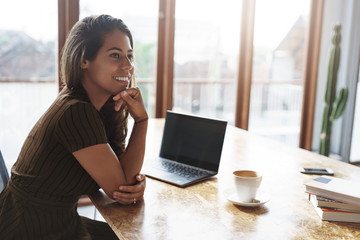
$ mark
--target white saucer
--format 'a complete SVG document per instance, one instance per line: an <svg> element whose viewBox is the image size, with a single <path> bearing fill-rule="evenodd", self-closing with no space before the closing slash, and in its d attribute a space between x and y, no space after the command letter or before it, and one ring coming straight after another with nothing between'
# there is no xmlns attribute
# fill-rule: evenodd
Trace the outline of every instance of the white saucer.
<svg viewBox="0 0 360 240"><path fill-rule="evenodd" d="M259 206L264 204L270 200L270 197L268 193L259 192L254 200L254 202L245 202L239 201L237 195L235 191L235 189L229 188L224 191L225 197L226 195L227 200L236 205L250 207L254 207Z"/></svg>

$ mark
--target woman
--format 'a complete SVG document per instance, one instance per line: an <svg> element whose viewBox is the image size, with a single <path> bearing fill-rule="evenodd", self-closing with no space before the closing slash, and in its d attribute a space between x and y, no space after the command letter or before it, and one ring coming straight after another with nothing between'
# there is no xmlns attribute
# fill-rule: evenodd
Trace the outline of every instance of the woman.
<svg viewBox="0 0 360 240"><path fill-rule="evenodd" d="M55 101L39 120L29 134L13 167L10 182L0 195L0 239L118 239L107 224L80 217L76 210L79 195L94 193L100 186L109 197L123 204L136 203L143 195L145 188L144 176L139 174L143 161L148 118L139 89L134 87L134 75L133 42L131 33L122 21L107 15L88 17L75 24L68 36L63 51L61 63L61 76L65 86ZM127 120L129 113L135 122L128 144L125 149L125 140L127 133Z"/></svg>

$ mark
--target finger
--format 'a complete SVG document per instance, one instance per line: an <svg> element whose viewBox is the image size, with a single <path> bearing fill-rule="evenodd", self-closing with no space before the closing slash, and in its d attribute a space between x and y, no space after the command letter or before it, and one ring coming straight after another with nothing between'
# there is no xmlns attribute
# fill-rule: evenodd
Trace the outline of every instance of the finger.
<svg viewBox="0 0 360 240"><path fill-rule="evenodd" d="M119 188L120 192L134 193L139 192L143 192L145 189L145 182L143 181L140 182L135 185L131 186L120 186Z"/></svg>
<svg viewBox="0 0 360 240"><path fill-rule="evenodd" d="M136 96L140 93L140 89L137 87L131 87L133 88L129 88L123 91L127 92L130 96L134 97Z"/></svg>
<svg viewBox="0 0 360 240"><path fill-rule="evenodd" d="M115 102L114 110L117 111L119 111L121 107L124 103L125 102L121 99L119 99L119 100Z"/></svg>
<svg viewBox="0 0 360 240"><path fill-rule="evenodd" d="M134 100L134 96L135 98L136 94L131 94L131 95L127 92L129 91L123 91L122 90L121 95L122 100L131 105L135 104L136 101Z"/></svg>
<svg viewBox="0 0 360 240"><path fill-rule="evenodd" d="M123 205L129 205L134 203L134 199L115 199L115 198L113 199Z"/></svg>
<svg viewBox="0 0 360 240"><path fill-rule="evenodd" d="M130 194L128 193L114 192L113 197L115 200L123 203L130 202L130 203L134 201L134 199L139 200L143 198L143 194L139 193Z"/></svg>
<svg viewBox="0 0 360 240"><path fill-rule="evenodd" d="M117 94L113 97L113 100L116 101L122 98L121 97L122 92L127 92L130 96L134 97L137 96L137 95L140 91L141 90L137 87L132 87L134 88L129 88L122 91Z"/></svg>
<svg viewBox="0 0 360 240"><path fill-rule="evenodd" d="M132 99L137 100L140 98L141 98L141 93L139 88L132 88L128 89L120 93L120 94L124 94L127 93ZM122 95L121 95L122 97L124 96Z"/></svg>
<svg viewBox="0 0 360 240"><path fill-rule="evenodd" d="M144 174L140 174L136 176L136 179L140 182L144 180L145 180L145 175Z"/></svg>
<svg viewBox="0 0 360 240"><path fill-rule="evenodd" d="M116 200L117 202L123 205L131 205L135 204L135 203L140 201L141 199L140 200L138 199L137 198L135 202L133 198L132 200Z"/></svg>
<svg viewBox="0 0 360 240"><path fill-rule="evenodd" d="M137 199L142 198L144 196L144 192L140 191L142 192L133 192L135 193L123 192L115 191L113 194L113 198L120 199L122 199L127 200L136 198Z"/></svg>
<svg viewBox="0 0 360 240"><path fill-rule="evenodd" d="M121 92L117 94L113 97L114 102L115 101L116 101L120 99L121 99L121 93L120 95Z"/></svg>

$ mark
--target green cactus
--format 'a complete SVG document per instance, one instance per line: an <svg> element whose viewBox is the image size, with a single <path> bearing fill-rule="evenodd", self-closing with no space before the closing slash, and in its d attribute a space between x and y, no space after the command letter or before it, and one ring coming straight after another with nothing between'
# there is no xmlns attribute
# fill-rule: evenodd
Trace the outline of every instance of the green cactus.
<svg viewBox="0 0 360 240"><path fill-rule="evenodd" d="M336 92L337 76L339 66L340 58L340 46L341 37L340 33L341 25L335 25L333 29L334 29L334 34L332 40L333 47L331 50L328 71L328 75L326 91L325 98L325 105L323 113L322 126L320 138L320 144L319 153L326 156L329 156L330 150L330 142L332 126L333 121L339 118L343 112L345 108L347 100L348 94L348 88L342 88L339 92L338 96L336 96Z"/></svg>

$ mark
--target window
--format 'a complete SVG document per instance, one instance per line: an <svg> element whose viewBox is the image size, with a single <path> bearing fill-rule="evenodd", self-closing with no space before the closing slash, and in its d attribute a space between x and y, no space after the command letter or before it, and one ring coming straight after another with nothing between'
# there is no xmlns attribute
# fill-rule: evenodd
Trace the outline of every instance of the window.
<svg viewBox="0 0 360 240"><path fill-rule="evenodd" d="M255 11L254 44L251 98L250 109L249 130L258 134L273 138L298 147L302 104L304 67L306 51L306 38L308 30L308 23L310 6L310 2L301 0L296 1L278 0L266 1L268 0L257 0Z"/></svg>
<svg viewBox="0 0 360 240"><path fill-rule="evenodd" d="M196 1L188 0L176 1L175 26L174 69L173 110L178 111L212 117L226 119L232 124L234 123L236 85L237 69L239 46L241 15L241 1L234 0L218 1L200 0Z"/></svg>
<svg viewBox="0 0 360 240"><path fill-rule="evenodd" d="M57 0L34 0L30 1L22 0L14 0L3 4L0 10L0 115L1 122L0 127L0 147L9 170L16 160L25 139L32 127L39 118L50 105L58 93L57 74Z"/></svg>
<svg viewBox="0 0 360 240"><path fill-rule="evenodd" d="M155 96L155 71L157 38L158 18L158 12L159 0L140 0L136 1L118 0L105 0L101 1L93 0L80 0L80 19L90 15L108 14L114 17L121 18L129 28L133 36L135 57L135 74L137 83L142 92L144 102L148 112L149 116L154 116Z"/></svg>
<svg viewBox="0 0 360 240"><path fill-rule="evenodd" d="M156 112L162 113L172 104L172 110L224 119L234 126L237 101L248 104L250 92L245 89L243 93L236 96L238 81L239 53L240 39L250 39L240 34L242 18L246 19L246 13L242 16L242 4L252 5L252 0L241 1L233 0L204 0L192 1L188 0L176 1L175 16L172 8L175 1L171 1L170 16L159 15L159 8L170 2L166 0L139 0L135 1L117 0L79 0L80 10L80 18L94 14L109 14L122 19L129 27L134 37L134 44L137 82L142 91L145 104L150 117L155 117L155 98L165 96L167 101L158 105ZM57 95L57 65L56 61L57 25L57 1L53 0L14 0L0 8L0 63L0 111L2 122L0 129L0 149L6 149L5 158L15 161L23 141L32 126ZM246 75L252 70L252 79L250 113L247 108L241 108L239 112L249 125L249 131L284 141L293 145L298 146L302 102L306 38L308 31L310 0L287 1L283 0L256 0L252 67L246 62ZM173 71L163 82L159 77L158 94L155 96L155 82L156 68L168 62L164 56L159 57L160 64L156 67L158 41L163 46L170 46L166 52L167 57L174 60ZM163 23L162 19L175 19L175 41L172 40L172 28L166 30L166 37L160 35L158 40L158 24ZM7 54L12 45L27 39L31 40L27 48L12 48L19 57L10 59ZM64 22L71 22L78 17L76 11L69 11ZM252 21L244 21L245 28L252 29ZM15 11L23 21L18 21L12 16ZM2 31L10 31L19 35L6 34ZM46 11L26 10L46 8ZM171 86L172 91L166 91L166 85ZM9 123L18 127L11 130ZM174 59L172 56L172 44L174 44ZM318 51L318 46L315 46L313 53ZM243 102L239 96L246 96ZM253 44L250 40L245 45Z"/></svg>

